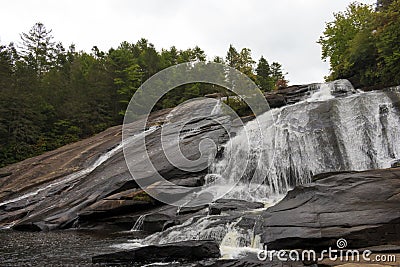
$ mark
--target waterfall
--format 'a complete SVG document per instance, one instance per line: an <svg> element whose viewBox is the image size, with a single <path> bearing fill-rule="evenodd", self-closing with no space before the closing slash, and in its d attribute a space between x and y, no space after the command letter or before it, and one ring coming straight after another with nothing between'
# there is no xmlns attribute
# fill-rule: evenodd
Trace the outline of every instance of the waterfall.
<svg viewBox="0 0 400 267"><path fill-rule="evenodd" d="M145 213L145 215L141 215L139 216L131 230L132 231L141 231L143 230L143 226L146 215Z"/></svg>
<svg viewBox="0 0 400 267"><path fill-rule="evenodd" d="M261 236L254 235L254 228L248 229L243 229L238 226L238 223L243 219L240 216L239 219L227 225L227 230L225 235L220 244L221 247L232 247L236 248L240 247L263 248L259 241Z"/></svg>
<svg viewBox="0 0 400 267"><path fill-rule="evenodd" d="M261 238L259 235L255 235L254 231L254 227L250 229L244 229L238 226L238 223L242 220L241 216L239 219L227 225L227 232L220 244L220 249L223 259L231 259L240 258L246 256L246 254L251 253L256 254L258 251L263 249L263 245L261 243Z"/></svg>
<svg viewBox="0 0 400 267"><path fill-rule="evenodd" d="M211 112L211 116L216 115L221 113L221 99L218 99L218 100L216 104L212 110Z"/></svg>
<svg viewBox="0 0 400 267"><path fill-rule="evenodd" d="M174 242L184 241L191 240L215 240L219 243L223 239L227 232L227 229L224 222L221 222L220 216L209 216L203 217L197 216L189 219L183 223L183 224L171 227L161 232L159 232L149 236L143 240L143 244L164 244Z"/></svg>
<svg viewBox="0 0 400 267"><path fill-rule="evenodd" d="M310 182L312 176L324 172L351 170L363 170L390 167L392 162L400 158L400 119L398 105L400 94L399 90L392 90L369 92L356 92L347 80L341 80L330 83L315 85L311 89L312 94L309 98L295 104L271 110L259 116L257 120L267 120L272 115L275 124L264 125L261 130L265 138L263 147L259 147L261 135L255 129L260 125L255 121L251 121L233 138L225 146L222 158L214 160L209 169L206 181L209 186L206 190L216 192L232 188L224 197L242 199L252 201L265 201L278 194L284 194L292 187L299 184ZM262 185L254 185L249 180L253 175L257 181L263 180ZM248 140L250 144L250 153L246 153L242 145ZM243 175L243 168L237 166L247 166ZM243 161L248 161L247 165Z"/></svg>
<svg viewBox="0 0 400 267"><path fill-rule="evenodd" d="M260 235L255 235L255 220L252 223L244 222L244 225L253 224L250 228L240 226L240 222L244 220L242 215L235 216L213 215L204 217L198 216L193 217L184 222L183 224L174 226L163 231L151 235L142 240L142 245L163 244L191 240L215 240L219 245L224 258L236 258L242 253L253 252L263 248L260 242Z"/></svg>
<svg viewBox="0 0 400 267"><path fill-rule="evenodd" d="M330 88L329 84L322 84L319 89L319 90L313 93L307 101L308 102L323 101L328 100L334 98L334 97L331 92L331 86Z"/></svg>

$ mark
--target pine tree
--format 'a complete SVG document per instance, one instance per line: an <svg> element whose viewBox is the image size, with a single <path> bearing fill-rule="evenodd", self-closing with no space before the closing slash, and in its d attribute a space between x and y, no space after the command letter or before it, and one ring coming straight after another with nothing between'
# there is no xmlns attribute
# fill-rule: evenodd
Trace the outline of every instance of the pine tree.
<svg viewBox="0 0 400 267"><path fill-rule="evenodd" d="M20 35L22 42L21 47L21 51L23 59L34 69L39 77L46 71L50 69L53 65L55 61L55 53L56 49L55 47L55 43L51 34L52 30L47 30L43 23L38 22L30 29L29 33L23 33Z"/></svg>
<svg viewBox="0 0 400 267"><path fill-rule="evenodd" d="M262 56L259 61L257 65L256 72L256 82L260 89L264 91L269 91L273 90L274 86L274 82L271 76L271 70L268 61Z"/></svg>
<svg viewBox="0 0 400 267"><path fill-rule="evenodd" d="M232 44L231 44L227 52L226 58L226 62L230 67L234 68L238 68L240 60L240 55L237 51L233 46Z"/></svg>
<svg viewBox="0 0 400 267"><path fill-rule="evenodd" d="M390 5L395 1L393 0L377 0L376 6L376 10L379 11L383 11L387 10Z"/></svg>

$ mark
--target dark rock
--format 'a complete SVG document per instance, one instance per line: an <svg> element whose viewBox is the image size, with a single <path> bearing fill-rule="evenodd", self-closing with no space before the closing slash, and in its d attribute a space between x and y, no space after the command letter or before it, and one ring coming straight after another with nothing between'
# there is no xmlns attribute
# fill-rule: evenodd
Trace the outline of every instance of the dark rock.
<svg viewBox="0 0 400 267"><path fill-rule="evenodd" d="M19 224L14 227L14 230L23 231L36 232L44 230L46 230L42 228L42 227L37 224L33 223L28 223L24 224Z"/></svg>
<svg viewBox="0 0 400 267"><path fill-rule="evenodd" d="M270 261L263 261L251 259L247 259L245 258L243 259L223 259L215 261L211 263L200 263L199 266L210 267L302 267L307 266L300 262L284 262L276 260ZM306 265L312 267L317 267L317 265Z"/></svg>
<svg viewBox="0 0 400 267"><path fill-rule="evenodd" d="M336 249L336 241L340 238L345 238L349 248L364 248L362 247L396 244L400 243L400 169L385 169L368 171L333 174L309 184L295 187L283 200L263 213L262 226L255 230L262 235L261 240L270 249L312 249L319 250L326 249L330 246Z"/></svg>
<svg viewBox="0 0 400 267"><path fill-rule="evenodd" d="M328 177L334 175L344 173L352 173L348 171L338 171L336 172L330 172L322 173L312 176L312 182L314 182ZM352 172L355 173L357 172Z"/></svg>
<svg viewBox="0 0 400 267"><path fill-rule="evenodd" d="M293 104L303 100L308 96L310 95L310 86L308 85L294 85L292 86L291 86L279 89L276 93L281 95L284 96L286 104Z"/></svg>
<svg viewBox="0 0 400 267"><path fill-rule="evenodd" d="M272 92L268 92L264 94L271 108L278 108L287 105L294 104L303 100L304 100L320 88L321 84L315 83L314 84L302 85L295 85L284 87ZM356 92L350 82L346 80L337 80L331 83L331 94L335 97L341 97L353 94Z"/></svg>
<svg viewBox="0 0 400 267"><path fill-rule="evenodd" d="M225 147L221 146L223 147L218 148L217 151L215 158L217 159L221 159L222 158L224 153Z"/></svg>
<svg viewBox="0 0 400 267"><path fill-rule="evenodd" d="M159 245L153 245L142 247L136 249L123 251L114 253L96 256L92 258L92 263L110 263L114 264L141 263L162 262L181 261L197 261L209 258L220 258L220 251L216 242L204 240L205 241L187 241L167 244Z"/></svg>
<svg viewBox="0 0 400 267"><path fill-rule="evenodd" d="M159 232L164 230L179 223L177 220L176 215L176 207L172 207L172 209L166 209L172 211L175 213L162 212L152 213L146 216L143 226L143 230L150 233Z"/></svg>
<svg viewBox="0 0 400 267"><path fill-rule="evenodd" d="M272 92L267 92L264 94L268 103L271 109L272 108L278 108L289 104L293 104L300 101L304 100L306 97L310 95L310 92L309 85L292 85L294 86L284 87Z"/></svg>
<svg viewBox="0 0 400 267"><path fill-rule="evenodd" d="M209 206L209 214L212 215L219 215L222 213L220 212L229 211L245 211L255 209L263 208L264 204L257 202L248 202L243 200L231 199L220 199L213 203Z"/></svg>
<svg viewBox="0 0 400 267"><path fill-rule="evenodd" d="M353 87L353 85L347 80L344 79L340 80L336 80L330 83L333 85L331 89L331 94L336 97L341 97L350 95L356 93L356 91Z"/></svg>
<svg viewBox="0 0 400 267"><path fill-rule="evenodd" d="M397 160L391 164L391 168L399 168L400 166L400 159L398 160Z"/></svg>
<svg viewBox="0 0 400 267"><path fill-rule="evenodd" d="M176 185L188 187L198 187L204 185L205 181L204 176L205 178L205 174L204 173L200 173L192 176L190 175L188 175L184 178L186 179L173 179L170 181Z"/></svg>
<svg viewBox="0 0 400 267"><path fill-rule="evenodd" d="M286 105L287 103L284 96L279 94L273 93L265 93L265 96L268 103L271 109L272 108L278 108Z"/></svg>
<svg viewBox="0 0 400 267"><path fill-rule="evenodd" d="M362 87L361 90L365 92L380 90L387 88L387 86L379 85L373 85L375 86ZM355 86L357 85L353 83L354 82L349 79L352 82L356 88L360 86Z"/></svg>
<svg viewBox="0 0 400 267"><path fill-rule="evenodd" d="M80 221L98 219L104 217L108 217L127 212L134 210L138 211L147 209L151 208L155 206L155 201L142 190L137 189L133 189L125 191L107 197L102 200L98 201L82 210L79 214Z"/></svg>
<svg viewBox="0 0 400 267"><path fill-rule="evenodd" d="M5 173L0 173L0 178L2 178L12 175L12 173L11 172L7 172Z"/></svg>
<svg viewBox="0 0 400 267"><path fill-rule="evenodd" d="M376 246L364 248L361 250L369 250L375 253L400 253L400 246L398 245L382 245L380 246Z"/></svg>

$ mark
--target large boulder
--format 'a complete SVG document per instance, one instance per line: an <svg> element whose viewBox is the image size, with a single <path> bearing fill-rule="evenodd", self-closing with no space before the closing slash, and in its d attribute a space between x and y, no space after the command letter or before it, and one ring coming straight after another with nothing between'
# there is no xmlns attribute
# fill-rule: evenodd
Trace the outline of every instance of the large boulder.
<svg viewBox="0 0 400 267"><path fill-rule="evenodd" d="M254 202L250 202L242 200L234 199L220 199L212 203L209 207L209 214L212 215L219 215L224 212L230 212L232 211L237 212L241 212L250 210L259 209L264 207L264 203Z"/></svg>
<svg viewBox="0 0 400 267"><path fill-rule="evenodd" d="M306 98L310 95L310 85L294 85L289 87L281 88L273 93L278 94L284 97L286 104L293 104L300 101L305 99Z"/></svg>
<svg viewBox="0 0 400 267"><path fill-rule="evenodd" d="M91 259L93 263L119 264L140 263L163 262L184 261L182 262L193 261L197 261L212 258L220 258L220 251L216 242L205 240L201 241L195 240L197 241L187 241L167 244L159 245L151 245L137 248L132 250L128 250L96 256Z"/></svg>
<svg viewBox="0 0 400 267"><path fill-rule="evenodd" d="M255 230L261 235L261 241L270 249L312 249L319 250L326 249L330 246L336 247L336 241L341 238L347 239L347 248L362 248L382 245L399 244L400 240L400 168L392 169L374 170L359 172L346 172L325 176L312 183L298 186L288 193L286 197L276 205L262 213L262 225Z"/></svg>
<svg viewBox="0 0 400 267"><path fill-rule="evenodd" d="M316 267L316 265L311 265L313 266L303 264L302 262L294 262L292 261L288 262L284 262L274 259L276 260L270 261L262 261L254 259L221 259L211 263L199 263L198 266L207 267L302 267L307 266L312 267Z"/></svg>

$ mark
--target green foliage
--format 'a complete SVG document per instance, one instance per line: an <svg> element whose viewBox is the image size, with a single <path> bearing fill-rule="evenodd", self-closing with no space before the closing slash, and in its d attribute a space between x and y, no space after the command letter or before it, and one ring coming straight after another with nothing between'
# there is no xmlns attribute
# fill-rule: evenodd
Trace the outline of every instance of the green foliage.
<svg viewBox="0 0 400 267"><path fill-rule="evenodd" d="M261 57L257 65L256 72L256 82L259 87L264 91L271 91L280 86L278 85L285 86L287 83L285 76L282 70L282 65L274 61L270 66L267 60L263 57Z"/></svg>
<svg viewBox="0 0 400 267"><path fill-rule="evenodd" d="M224 101L225 105L226 104L235 111L236 114L241 117L246 116L253 114L251 110L247 104L237 96L234 96L229 98L229 101Z"/></svg>
<svg viewBox="0 0 400 267"><path fill-rule="evenodd" d="M138 201L142 201L150 203L153 203L154 201L155 200L151 198L146 192L142 191L139 192L133 196L132 200Z"/></svg>
<svg viewBox="0 0 400 267"><path fill-rule="evenodd" d="M377 7L375 11L370 5L355 3L350 4L346 11L335 14L335 20L326 24L325 30L318 42L322 47L322 58L330 62L331 73L327 79L330 80L345 78L350 79L355 86L371 86L375 85L388 86L400 83L399 77L400 53L400 46L398 41L400 36L399 0L382 0L377 2Z"/></svg>
<svg viewBox="0 0 400 267"><path fill-rule="evenodd" d="M226 64L233 68L234 68L240 71L245 74L254 81L256 78L256 76L254 72L254 64L256 63L252 58L251 53L251 49L247 48L242 48L240 52L241 53L237 52L236 47L235 49L231 43L226 56ZM220 58L216 58L215 60L220 61Z"/></svg>
<svg viewBox="0 0 400 267"><path fill-rule="evenodd" d="M383 11L387 10L390 5L395 1L392 0L377 0L376 6L376 10L379 11Z"/></svg>
<svg viewBox="0 0 400 267"><path fill-rule="evenodd" d="M22 33L21 38L22 42L21 51L23 59L36 71L39 76L44 72L50 68L56 59L55 54L56 49L55 47L55 43L52 41L53 37L51 34L52 30L47 30L43 24L39 22L34 25L28 33Z"/></svg>
<svg viewBox="0 0 400 267"><path fill-rule="evenodd" d="M400 0L394 0L390 5L385 8L385 12L378 12L376 15L376 22L377 26L376 31L376 41L378 61L380 69L380 73L379 73L383 83L389 85L396 85L400 84L400 35Z"/></svg>
<svg viewBox="0 0 400 267"><path fill-rule="evenodd" d="M94 46L90 53L75 50L75 45L71 44L67 49L60 43L56 43L52 34L42 23L36 23L29 32L21 34L21 45L17 48L12 44L5 46L0 44L0 167L31 157L92 135L112 126L122 123L124 113L132 96L147 79L161 70L180 63L206 61L206 53L198 46L184 50L179 50L173 46L168 49L162 49L159 53L147 39L141 39L135 43L122 42L116 49L112 48L106 52ZM217 92L230 96L227 90L216 85L201 83L194 83L180 86L167 93L155 106L154 110L173 107L187 100ZM232 59L227 54L227 63L241 71L254 80L261 80L262 73L255 72L250 48L242 48L239 53L231 46L228 53L232 53ZM248 115L248 107L233 97L230 104L241 115ZM215 62L224 63L223 57L215 57ZM151 92L145 91L145 97L151 96Z"/></svg>

